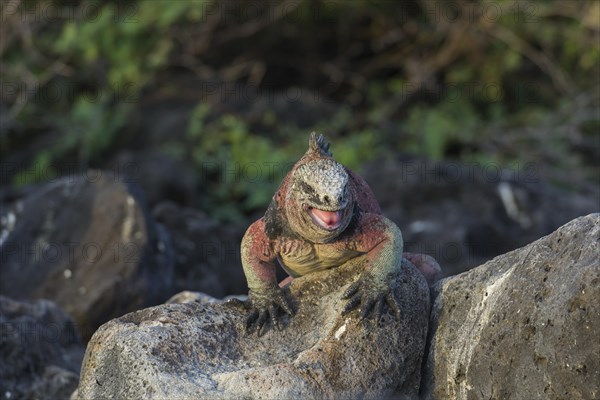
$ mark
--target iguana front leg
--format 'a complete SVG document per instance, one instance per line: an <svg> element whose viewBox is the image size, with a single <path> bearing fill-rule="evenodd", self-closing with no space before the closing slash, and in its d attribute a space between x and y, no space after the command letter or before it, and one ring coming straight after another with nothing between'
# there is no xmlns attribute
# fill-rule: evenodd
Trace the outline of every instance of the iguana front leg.
<svg viewBox="0 0 600 400"><path fill-rule="evenodd" d="M251 225L242 239L241 252L241 258L243 269L247 279L249 290L249 300L251 311L246 322L246 328L249 333L256 329L260 336L264 332L263 328L269 319L273 327L280 327L279 320L280 310L291 316L294 312L290 302L284 290L280 288L276 281L275 264L276 257L271 247L270 242L265 233L263 220L261 219Z"/></svg>
<svg viewBox="0 0 600 400"><path fill-rule="evenodd" d="M366 214L361 217L361 230L352 239L355 243L357 250L366 253L368 267L361 275L360 278L347 289L343 296L349 300L342 312L346 313L361 304L361 316L365 318L371 315L372 310L376 310L376 318L379 319L383 313L386 303L397 317L400 318L400 305L390 284L393 280L392 274L398 271L402 260L403 242L401 231L394 223L382 216L374 214Z"/></svg>

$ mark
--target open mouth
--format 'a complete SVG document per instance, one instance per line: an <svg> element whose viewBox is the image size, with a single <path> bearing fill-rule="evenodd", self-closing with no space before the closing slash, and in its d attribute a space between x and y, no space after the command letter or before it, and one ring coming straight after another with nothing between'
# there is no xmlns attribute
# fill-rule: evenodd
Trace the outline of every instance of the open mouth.
<svg viewBox="0 0 600 400"><path fill-rule="evenodd" d="M338 228L341 224L342 218L342 210L334 211L330 211L322 210L315 208L310 207L308 211L313 221L321 227L327 230L334 230Z"/></svg>

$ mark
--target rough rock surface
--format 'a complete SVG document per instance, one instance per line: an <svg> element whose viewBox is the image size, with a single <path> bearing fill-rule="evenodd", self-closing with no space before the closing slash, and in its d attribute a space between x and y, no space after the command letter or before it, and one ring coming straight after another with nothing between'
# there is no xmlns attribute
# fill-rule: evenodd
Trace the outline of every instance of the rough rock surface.
<svg viewBox="0 0 600 400"><path fill-rule="evenodd" d="M225 302L231 299L237 299L242 301L246 301L249 297L246 295L231 295L221 299L216 298L201 292L183 291L171 297L165 304L175 304L195 302L203 304L216 304Z"/></svg>
<svg viewBox="0 0 600 400"><path fill-rule="evenodd" d="M536 165L532 163L522 165L515 171L502 170L498 167L464 163L435 162L422 158L405 156L395 160L375 161L361 173L373 190L385 215L397 224L402 231L406 251L431 255L442 265L446 276L455 275L482 264L494 257L523 246L548 234L574 218L599 211L597 196L584 196L559 190L540 179L536 173Z"/></svg>
<svg viewBox="0 0 600 400"><path fill-rule="evenodd" d="M598 337L600 328L600 213L574 219L553 233L522 248L498 257L471 271L438 282L433 289L434 302L431 315L428 359L425 365L422 392L425 399L587 399L600 398L600 343Z"/></svg>
<svg viewBox="0 0 600 400"><path fill-rule="evenodd" d="M23 398L40 399L61 399L68 398L77 386L80 367L84 352L84 347L79 339L72 319L54 303L46 300L31 302L20 302L0 295L0 399L19 399Z"/></svg>
<svg viewBox="0 0 600 400"><path fill-rule="evenodd" d="M84 340L88 338L101 323L132 310L164 301L171 293L164 293L170 286L173 271L171 250L168 237L151 218L139 193L132 187L101 171L89 171L84 174L66 177L44 184L3 211L1 218L0 245L0 293L14 298L27 299L47 298L54 301L73 317Z"/></svg>
<svg viewBox="0 0 600 400"><path fill-rule="evenodd" d="M342 267L297 278L289 287L297 309L297 314L282 331L270 330L262 337L244 334L245 309L242 303L203 304L196 302L163 305L132 313L106 323L94 335L87 348L77 398L262 398L266 399L323 398L381 398L392 395L398 398L413 398L417 395L420 376L420 368L426 337L429 309L429 292L426 281L413 265L405 261L399 274L391 278L402 303L402 317L398 322L387 312L379 323L369 320L358 320L356 312L342 317L341 311L345 303L341 298L343 291L357 276L364 264L364 259L356 259Z"/></svg>

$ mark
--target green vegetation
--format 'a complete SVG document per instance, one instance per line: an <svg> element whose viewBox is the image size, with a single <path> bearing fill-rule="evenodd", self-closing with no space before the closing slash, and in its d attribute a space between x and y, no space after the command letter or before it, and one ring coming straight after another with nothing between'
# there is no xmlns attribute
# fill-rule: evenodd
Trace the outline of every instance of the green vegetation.
<svg viewBox="0 0 600 400"><path fill-rule="evenodd" d="M540 163L540 172L566 186L576 185L566 171L579 171L583 181L599 179L594 160L599 153L600 1L502 1L446 2L415 0L397 2L357 0L352 2L315 1L250 3L242 1L213 2L209 0L116 2L40 0L14 2L2 8L2 92L0 138L2 160L21 151L31 163L43 167L74 161L83 167L99 167L121 148L156 147L193 166L204 195L197 206L223 218L235 219L264 207L289 164L301 154L310 130L324 131L335 143L336 158L355 169L369 160L408 152L433 158L499 164L509 167L528 161ZM178 98L197 103L188 117L187 129L172 133L168 143L146 142L140 128L145 101ZM305 94L299 102L275 100L260 108L256 102L238 99L218 108L212 99L180 93L187 85L180 83L216 81L231 88L249 85L271 95L298 88ZM4 178L13 184L30 184L36 175L16 173ZM308 107L305 115L295 110Z"/></svg>

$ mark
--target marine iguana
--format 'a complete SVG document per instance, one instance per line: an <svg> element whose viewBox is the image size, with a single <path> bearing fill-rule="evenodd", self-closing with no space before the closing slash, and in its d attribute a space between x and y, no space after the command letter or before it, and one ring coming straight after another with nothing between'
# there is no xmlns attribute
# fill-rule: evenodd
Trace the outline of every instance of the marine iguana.
<svg viewBox="0 0 600 400"><path fill-rule="evenodd" d="M349 300L342 312L346 313L361 305L362 318L369 317L374 309L379 319L386 304L398 318L400 311L399 303L389 285L388 275L399 269L403 253L403 241L400 229L391 221L384 217L371 189L362 178L333 159L329 144L324 137L313 132L310 136L308 150L286 176L274 196L264 216L249 227L242 240L241 249L242 266L248 283L250 311L246 324L247 330L251 332L256 328L259 334L269 319L273 327L280 327L280 311L293 316L294 311L285 291L281 287L294 278L314 272L336 267L355 257L366 255L368 266L357 281L346 290L343 297ZM275 272L277 263L291 276L278 285Z"/></svg>

